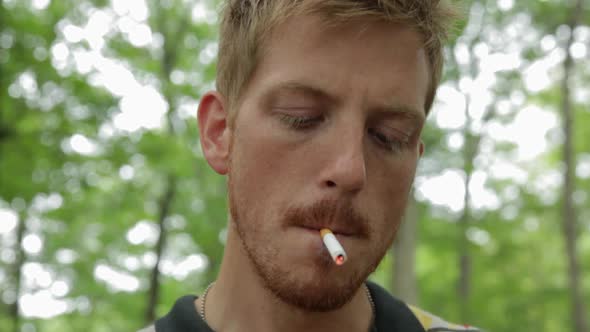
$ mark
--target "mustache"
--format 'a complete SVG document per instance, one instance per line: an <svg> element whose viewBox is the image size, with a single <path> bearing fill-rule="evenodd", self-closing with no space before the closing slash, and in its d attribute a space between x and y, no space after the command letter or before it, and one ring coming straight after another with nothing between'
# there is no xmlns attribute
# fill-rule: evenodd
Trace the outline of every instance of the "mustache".
<svg viewBox="0 0 590 332"><path fill-rule="evenodd" d="M308 206L291 207L286 211L285 216L287 226L297 226L316 229L329 228L335 233L360 237L369 237L369 220L356 209L355 209L351 203L347 202L326 199L314 203Z"/></svg>

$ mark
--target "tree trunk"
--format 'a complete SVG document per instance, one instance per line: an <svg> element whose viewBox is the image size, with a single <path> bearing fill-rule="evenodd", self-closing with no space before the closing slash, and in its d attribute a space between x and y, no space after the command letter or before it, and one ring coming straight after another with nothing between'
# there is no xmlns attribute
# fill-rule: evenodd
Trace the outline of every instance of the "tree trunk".
<svg viewBox="0 0 590 332"><path fill-rule="evenodd" d="M472 260L469 240L467 234L472 222L471 199L469 191L469 187L475 167L474 162L479 152L482 136L472 134L471 131L472 120L469 114L469 107L468 105L465 111L467 121L463 133L465 140L463 151L463 170L465 174L464 191L464 208L458 222L459 233L458 238L458 261L459 275L457 283L457 293L459 302L460 318L464 321L470 321L470 304L472 272ZM482 119L482 123L485 124L496 115L495 107L489 106ZM466 104L469 105L471 99L466 95Z"/></svg>
<svg viewBox="0 0 590 332"><path fill-rule="evenodd" d="M417 304L418 298L415 265L416 257L418 213L416 203L412 194L406 210L406 214L397 235L393 245L393 269L392 288L397 297L406 302L412 304Z"/></svg>
<svg viewBox="0 0 590 332"><path fill-rule="evenodd" d="M167 234L166 223L166 219L168 216L176 190L176 179L172 176L167 177L167 188L160 201L158 221L159 234L155 249L156 257L156 263L153 267L150 279L150 286L148 294L148 303L145 316L146 323L148 324L154 321L155 317L155 309L158 302L160 286L159 280L160 272L160 264L165 246Z"/></svg>
<svg viewBox="0 0 590 332"><path fill-rule="evenodd" d="M461 216L458 221L458 239L457 243L458 263L459 274L456 287L459 304L459 314L462 321L470 321L470 306L471 278L471 271L472 263L469 240L467 234L471 221L471 197L469 191L469 187L474 167L474 160L478 153L480 137L472 135L471 130L472 120L469 113L470 96L466 95L466 106L465 110L466 120L463 133L464 140L464 144L462 153L463 157L463 170L465 174L464 189L464 207Z"/></svg>
<svg viewBox="0 0 590 332"><path fill-rule="evenodd" d="M457 283L457 291L460 307L460 318L465 322L470 320L470 307L469 302L471 286L471 260L470 245L467 234L470 224L471 215L470 206L470 195L468 189L471 178L471 171L465 167L466 176L465 183L464 208L460 219L459 220L459 232L458 251L459 259L458 263L459 267L459 277Z"/></svg>
<svg viewBox="0 0 590 332"><path fill-rule="evenodd" d="M573 66L573 60L569 51L574 39L573 31L579 23L582 12L582 0L577 0L568 24L570 28L570 35L564 48L566 55L563 66L564 70L564 74L562 84L562 100L563 128L565 139L563 147L563 155L565 164L563 198L563 232L569 269L569 288L571 293L572 318L575 332L588 332L587 312L584 307L580 277L581 270L578 257L576 250L577 246L577 219L575 205L573 201L573 195L575 188L575 182L574 173L575 169L574 134L574 111L572 110L569 81Z"/></svg>
<svg viewBox="0 0 590 332"><path fill-rule="evenodd" d="M459 316L464 321L470 321L470 304L472 272L472 260L469 240L467 234L472 222L471 199L469 191L469 186L474 170L474 161L479 152L482 135L472 133L472 126L473 120L469 112L472 97L470 93L464 93L466 104L464 111L466 120L463 130L464 144L462 153L463 161L463 170L465 174L464 193L464 208L458 222L457 249L458 258L457 262L459 273L456 286L457 295L459 303ZM453 51L450 59L458 69L460 73L464 71L461 75L465 74L474 79L478 73L478 67L476 61L472 59L463 71ZM496 115L496 110L493 104L486 109L482 119L483 126ZM483 17L478 19L479 23L478 28L479 32L474 35L480 36L485 25L485 12ZM477 37L469 42L469 48L472 55L480 37Z"/></svg>
<svg viewBox="0 0 590 332"><path fill-rule="evenodd" d="M20 332L20 323L19 298L21 294L22 267L25 261L25 253L22 246L22 242L26 229L26 220L24 212L20 212L17 229L17 240L14 247L14 251L16 256L13 268L13 276L15 296L15 302L10 307L10 313L13 323L13 332Z"/></svg>
<svg viewBox="0 0 590 332"><path fill-rule="evenodd" d="M156 19L159 31L164 37L163 54L160 63L160 69L159 78L162 84L163 95L169 107L167 115L167 132L172 138L177 134L174 126L175 118L175 102L170 87L171 86L170 77L171 73L175 66L177 61L177 55L182 44L181 40L184 36L189 26L189 18L185 15L176 27L175 31L171 31L167 24L167 18L164 9L159 1L156 1ZM155 320L155 309L158 303L160 285L159 281L160 271L160 264L167 239L166 219L169 215L172 202L176 193L176 177L170 170L166 177L167 179L166 190L160 201L158 224L160 232L158 238L155 249L156 255L156 263L152 271L150 278L150 285L148 293L148 303L145 316L146 323L149 324Z"/></svg>

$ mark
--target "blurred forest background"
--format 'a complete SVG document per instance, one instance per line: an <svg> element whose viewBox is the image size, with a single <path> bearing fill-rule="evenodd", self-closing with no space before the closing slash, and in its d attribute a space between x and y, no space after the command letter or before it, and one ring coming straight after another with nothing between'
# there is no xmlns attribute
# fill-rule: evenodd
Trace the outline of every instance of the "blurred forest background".
<svg viewBox="0 0 590 332"><path fill-rule="evenodd" d="M225 180L209 169L200 151L195 115L200 94L213 87L217 44L217 0L0 0L0 331L133 331L166 312L178 296L200 292L216 276L222 254L226 221ZM462 0L465 16L447 50L447 65L444 80L425 131L426 153L419 167L412 204L397 242L372 278L401 297L452 321L472 323L489 331L590 332L590 129L590 3L579 0Z"/></svg>

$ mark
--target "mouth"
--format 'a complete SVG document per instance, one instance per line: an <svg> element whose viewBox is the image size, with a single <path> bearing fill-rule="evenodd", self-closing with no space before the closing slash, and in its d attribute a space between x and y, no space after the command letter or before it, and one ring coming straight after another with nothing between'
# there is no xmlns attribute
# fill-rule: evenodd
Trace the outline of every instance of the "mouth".
<svg viewBox="0 0 590 332"><path fill-rule="evenodd" d="M364 216L352 207L352 204L345 202L340 202L323 200L306 207L295 207L288 209L285 213L285 226L307 231L314 232L319 235L320 230L326 228L336 235L346 237L369 238L369 220Z"/></svg>
<svg viewBox="0 0 590 332"><path fill-rule="evenodd" d="M300 225L295 226L306 231L317 233L319 237L319 234L321 229L325 229L326 228L331 230L333 234L337 235L338 236L344 236L348 237L355 236L356 233L353 230L342 227L338 227L333 225L331 226L327 225L325 226L314 226Z"/></svg>

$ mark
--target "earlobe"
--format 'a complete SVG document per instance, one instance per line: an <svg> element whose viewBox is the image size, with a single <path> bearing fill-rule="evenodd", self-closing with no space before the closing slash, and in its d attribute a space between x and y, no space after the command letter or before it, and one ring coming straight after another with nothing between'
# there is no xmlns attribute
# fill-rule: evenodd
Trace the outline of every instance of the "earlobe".
<svg viewBox="0 0 590 332"><path fill-rule="evenodd" d="M228 123L228 117L223 98L218 92L212 91L207 93L202 97L197 114L201 147L208 164L218 173L224 175L228 173L230 135Z"/></svg>
<svg viewBox="0 0 590 332"><path fill-rule="evenodd" d="M420 140L419 145L419 157L422 157L425 149L425 146L422 140L421 142Z"/></svg>

